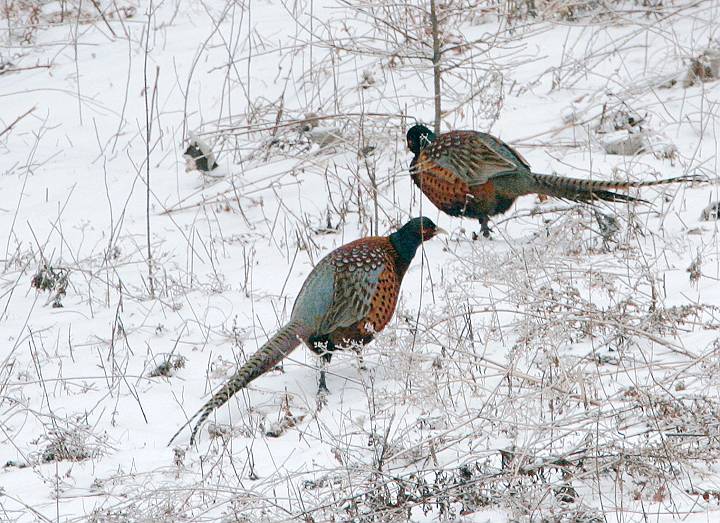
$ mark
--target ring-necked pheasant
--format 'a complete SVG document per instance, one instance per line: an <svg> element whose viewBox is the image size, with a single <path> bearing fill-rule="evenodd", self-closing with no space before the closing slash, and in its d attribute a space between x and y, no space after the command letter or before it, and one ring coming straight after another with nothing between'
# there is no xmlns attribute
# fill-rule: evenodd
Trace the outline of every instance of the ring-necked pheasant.
<svg viewBox="0 0 720 523"><path fill-rule="evenodd" d="M296 299L289 322L264 344L212 397L202 408L179 429L169 444L196 418L199 418L191 433L190 444L194 443L198 431L210 414L229 400L232 396L251 382L273 368L302 342L329 363L334 350L355 347L367 344L386 326L394 313L403 277L421 243L444 231L426 217L411 219L397 231L388 236L363 238L337 248L321 260L307 277ZM324 368L320 375L320 391L326 391Z"/></svg>
<svg viewBox="0 0 720 523"><path fill-rule="evenodd" d="M492 135L475 131L451 131L437 136L425 126L418 124L408 130L406 138L408 147L415 155L411 163L410 170L413 181L436 207L452 216L462 216L479 219L483 236L488 237L491 231L488 225L488 217L506 212L519 196L533 193L584 202L596 200L615 201L645 201L628 195L616 193L611 191L692 180L692 177L678 177L654 181L636 182L625 182L586 180L531 172L529 164L516 150Z"/></svg>

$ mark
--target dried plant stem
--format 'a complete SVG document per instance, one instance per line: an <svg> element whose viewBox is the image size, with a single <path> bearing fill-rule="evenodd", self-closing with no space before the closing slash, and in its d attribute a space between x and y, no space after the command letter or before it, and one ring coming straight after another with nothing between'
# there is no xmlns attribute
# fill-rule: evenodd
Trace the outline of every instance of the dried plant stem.
<svg viewBox="0 0 720 523"><path fill-rule="evenodd" d="M435 133L440 133L441 129L441 102L442 98L441 91L441 60L442 58L438 19L436 11L436 0L431 0L431 10L430 14L432 26L433 52L432 58L433 68L434 94L434 129Z"/></svg>
<svg viewBox="0 0 720 523"><path fill-rule="evenodd" d="M151 196L150 157L151 123L152 119L151 114L151 104L148 94L149 89L148 80L148 63L151 22L153 14L153 2L151 0L148 7L147 18L147 26L145 36L144 63L143 69L146 134L145 138L146 156L145 160L146 170L146 230L147 252L148 282L149 294L151 299L155 299L155 285L153 271L153 265L151 244L150 203ZM156 75L155 91L157 88L157 81L158 75Z"/></svg>

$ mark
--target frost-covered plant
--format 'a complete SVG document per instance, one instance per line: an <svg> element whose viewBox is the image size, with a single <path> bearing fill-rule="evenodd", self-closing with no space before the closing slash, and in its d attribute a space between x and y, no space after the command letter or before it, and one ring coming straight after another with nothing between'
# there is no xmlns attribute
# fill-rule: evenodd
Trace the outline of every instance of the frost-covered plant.
<svg viewBox="0 0 720 523"><path fill-rule="evenodd" d="M69 277L70 273L69 269L61 267L54 267L51 265L43 264L34 275L31 281L31 287L41 291L47 291L51 294L48 301L52 301L52 307L57 308L63 307L62 300L65 296L69 282Z"/></svg>
<svg viewBox="0 0 720 523"><path fill-rule="evenodd" d="M107 442L108 436L104 434L100 435L93 433L92 428L87 422L84 415L76 415L65 420L53 418L52 423L47 427L46 432L32 442L40 448L33 456L34 460L41 463L46 463L60 461L70 461L77 462L97 458L107 453L109 449Z"/></svg>

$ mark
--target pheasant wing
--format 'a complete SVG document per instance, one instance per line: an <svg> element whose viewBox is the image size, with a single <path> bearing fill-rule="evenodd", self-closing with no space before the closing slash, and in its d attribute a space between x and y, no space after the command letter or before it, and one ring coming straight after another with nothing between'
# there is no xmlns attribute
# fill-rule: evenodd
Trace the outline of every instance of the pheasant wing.
<svg viewBox="0 0 720 523"><path fill-rule="evenodd" d="M498 154L512 162L516 168L522 169L523 167L530 172L530 166L526 159L514 148L505 142L489 134L477 132L478 137L490 148Z"/></svg>
<svg viewBox="0 0 720 523"><path fill-rule="evenodd" d="M370 312L373 298L377 290L379 277L384 269L379 267L375 269L363 269L356 270L351 273L337 272L336 275L333 302L319 329L323 333L329 333L339 328L348 327L368 317Z"/></svg>
<svg viewBox="0 0 720 523"><path fill-rule="evenodd" d="M332 306L334 290L335 268L332 262L332 253L320 261L311 272L306 279L296 298L291 316L295 320L306 327L308 332L315 333Z"/></svg>
<svg viewBox="0 0 720 523"><path fill-rule="evenodd" d="M306 325L310 325L312 331L319 335L328 334L339 328L348 327L366 318L370 312L373 298L377 290L380 276L386 267L386 252L379 246L373 245L366 241L360 240L349 244L335 251L319 262L307 279L297 298L292 314L294 318L298 318Z"/></svg>
<svg viewBox="0 0 720 523"><path fill-rule="evenodd" d="M448 170L470 186L481 185L498 175L510 173L520 170L524 171L529 170L529 165L519 153L503 142L487 134L471 131L455 131L440 135L433 143L422 151L416 165L418 169L425 169L434 163L440 167Z"/></svg>
<svg viewBox="0 0 720 523"><path fill-rule="evenodd" d="M335 268L334 289L332 303L320 326L320 332L329 333L339 328L350 326L368 317L371 310L372 301L378 289L380 276L386 268L387 251L380 245L375 245L371 242L361 240L350 244L345 248L336 252L333 262Z"/></svg>

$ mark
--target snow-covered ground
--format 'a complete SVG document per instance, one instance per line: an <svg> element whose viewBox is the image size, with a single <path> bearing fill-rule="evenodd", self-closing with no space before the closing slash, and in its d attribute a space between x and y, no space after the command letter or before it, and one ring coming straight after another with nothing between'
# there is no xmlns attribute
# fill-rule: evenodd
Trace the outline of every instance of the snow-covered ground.
<svg viewBox="0 0 720 523"><path fill-rule="evenodd" d="M720 83L711 73L720 63L720 1L613 2L608 5L536 2L537 16L528 16L525 2L512 5L450 1L439 6L444 49L443 127L484 129L515 145L538 172L637 180L696 174L708 181L642 189L648 204L586 206L528 195L495 221L492 241L471 239L479 224L442 215L410 184L404 132L415 119L433 122L432 69L430 62L428 4L264 0L188 2L187 1L7 2L0 9L0 249L0 520L7 521L390 521L717 521L720 517L720 254L717 219L703 219L702 210L719 199ZM289 316L294 297L313 265L331 249L361 236L386 233L422 213L452 233L425 244L405 277L396 316L364 353L365 370L353 353L336 355L329 370L327 406L317 408L317 359L303 347L216 412L193 448L186 430L170 448L168 439ZM183 154L190 131L212 146L220 166L208 175L186 170ZM606 154L630 133L646 147L628 155ZM708 78L687 76L699 56Z"/></svg>

